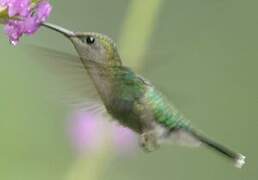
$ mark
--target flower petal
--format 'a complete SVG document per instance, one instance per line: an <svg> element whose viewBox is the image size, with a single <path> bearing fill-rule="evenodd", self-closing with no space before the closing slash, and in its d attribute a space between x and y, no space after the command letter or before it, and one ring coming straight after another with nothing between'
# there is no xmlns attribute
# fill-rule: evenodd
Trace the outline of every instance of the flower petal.
<svg viewBox="0 0 258 180"><path fill-rule="evenodd" d="M39 1L35 8L31 9L31 5L32 1L30 0L0 0L0 5L5 7L8 8L8 13L9 17L17 16L20 20L13 20L9 19L6 24L4 30L7 35L8 35L10 42L14 45L16 45L22 35L25 34L30 35L36 32L39 28L41 23L46 21L51 12L52 8L48 0L45 0Z"/></svg>
<svg viewBox="0 0 258 180"><path fill-rule="evenodd" d="M10 42L14 45L16 45L18 43L19 39L23 33L23 26L22 22L15 20L9 20L9 21L6 25L4 29L5 32L9 38Z"/></svg>
<svg viewBox="0 0 258 180"><path fill-rule="evenodd" d="M7 4L8 9L8 13L10 17L17 16L25 16L29 14L30 7L29 7L31 3L31 0L9 0ZM6 1L2 2L6 4Z"/></svg>
<svg viewBox="0 0 258 180"><path fill-rule="evenodd" d="M48 1L42 1L42 2L38 4L37 8L37 12L36 14L37 18L37 22L39 23L44 22L46 21L51 12L52 8Z"/></svg>

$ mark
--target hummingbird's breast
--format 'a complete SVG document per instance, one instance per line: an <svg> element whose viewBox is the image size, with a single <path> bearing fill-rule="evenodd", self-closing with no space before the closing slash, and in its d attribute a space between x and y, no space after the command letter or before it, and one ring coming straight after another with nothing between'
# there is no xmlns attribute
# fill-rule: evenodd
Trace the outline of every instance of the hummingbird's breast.
<svg viewBox="0 0 258 180"><path fill-rule="evenodd" d="M108 112L113 118L117 120L123 125L139 133L140 133L142 129L142 125L139 120L139 114L136 112L135 105L143 96L144 92L144 87L141 80L138 79L135 73L128 68L124 67L117 67L107 68L94 67L89 69L87 69L103 102Z"/></svg>
<svg viewBox="0 0 258 180"><path fill-rule="evenodd" d="M141 120L141 111L139 111L139 103L144 96L145 90L145 85L141 78L127 67L121 67L114 71L113 74L112 84L111 88L110 103L107 107L108 110L112 116L125 126L141 134L144 125Z"/></svg>

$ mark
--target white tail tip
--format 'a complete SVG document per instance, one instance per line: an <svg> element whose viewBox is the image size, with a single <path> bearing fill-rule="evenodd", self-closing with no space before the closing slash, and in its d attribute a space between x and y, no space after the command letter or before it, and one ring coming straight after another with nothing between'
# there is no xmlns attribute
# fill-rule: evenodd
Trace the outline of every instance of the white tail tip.
<svg viewBox="0 0 258 180"><path fill-rule="evenodd" d="M245 161L246 157L244 155L240 154L239 155L235 162L235 166L238 168L242 168L242 167L245 163Z"/></svg>

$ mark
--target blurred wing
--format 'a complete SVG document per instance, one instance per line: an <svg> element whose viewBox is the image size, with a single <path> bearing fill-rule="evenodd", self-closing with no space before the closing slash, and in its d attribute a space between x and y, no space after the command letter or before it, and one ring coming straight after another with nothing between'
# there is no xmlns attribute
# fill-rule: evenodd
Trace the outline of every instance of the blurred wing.
<svg viewBox="0 0 258 180"><path fill-rule="evenodd" d="M89 111L99 113L106 113L105 108L97 92L91 79L90 78L79 57L63 52L43 47L35 46L27 46L26 51L30 58L40 63L40 65L45 68L43 70L49 74L51 82L53 80L53 88L50 88L51 94L59 100L64 103L69 105L73 108L79 109L83 111Z"/></svg>

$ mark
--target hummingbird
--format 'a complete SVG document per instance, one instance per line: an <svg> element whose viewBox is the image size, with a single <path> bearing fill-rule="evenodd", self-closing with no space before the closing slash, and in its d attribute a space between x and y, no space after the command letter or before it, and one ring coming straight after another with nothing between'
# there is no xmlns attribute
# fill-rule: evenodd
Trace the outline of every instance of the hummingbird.
<svg viewBox="0 0 258 180"><path fill-rule="evenodd" d="M66 29L60 26L44 22L42 26L60 33L70 40L76 51L84 68L87 72L104 107L107 114L123 126L132 130L139 135L139 143L145 152L151 152L159 148L161 144L169 142L177 142L181 144L196 146L203 145L223 155L233 162L236 167L241 168L245 163L245 156L239 153L237 153L209 138L193 127L193 126L169 101L154 85L136 73L130 68L124 65L121 59L116 45L111 38L100 33L90 32L74 32Z"/></svg>

